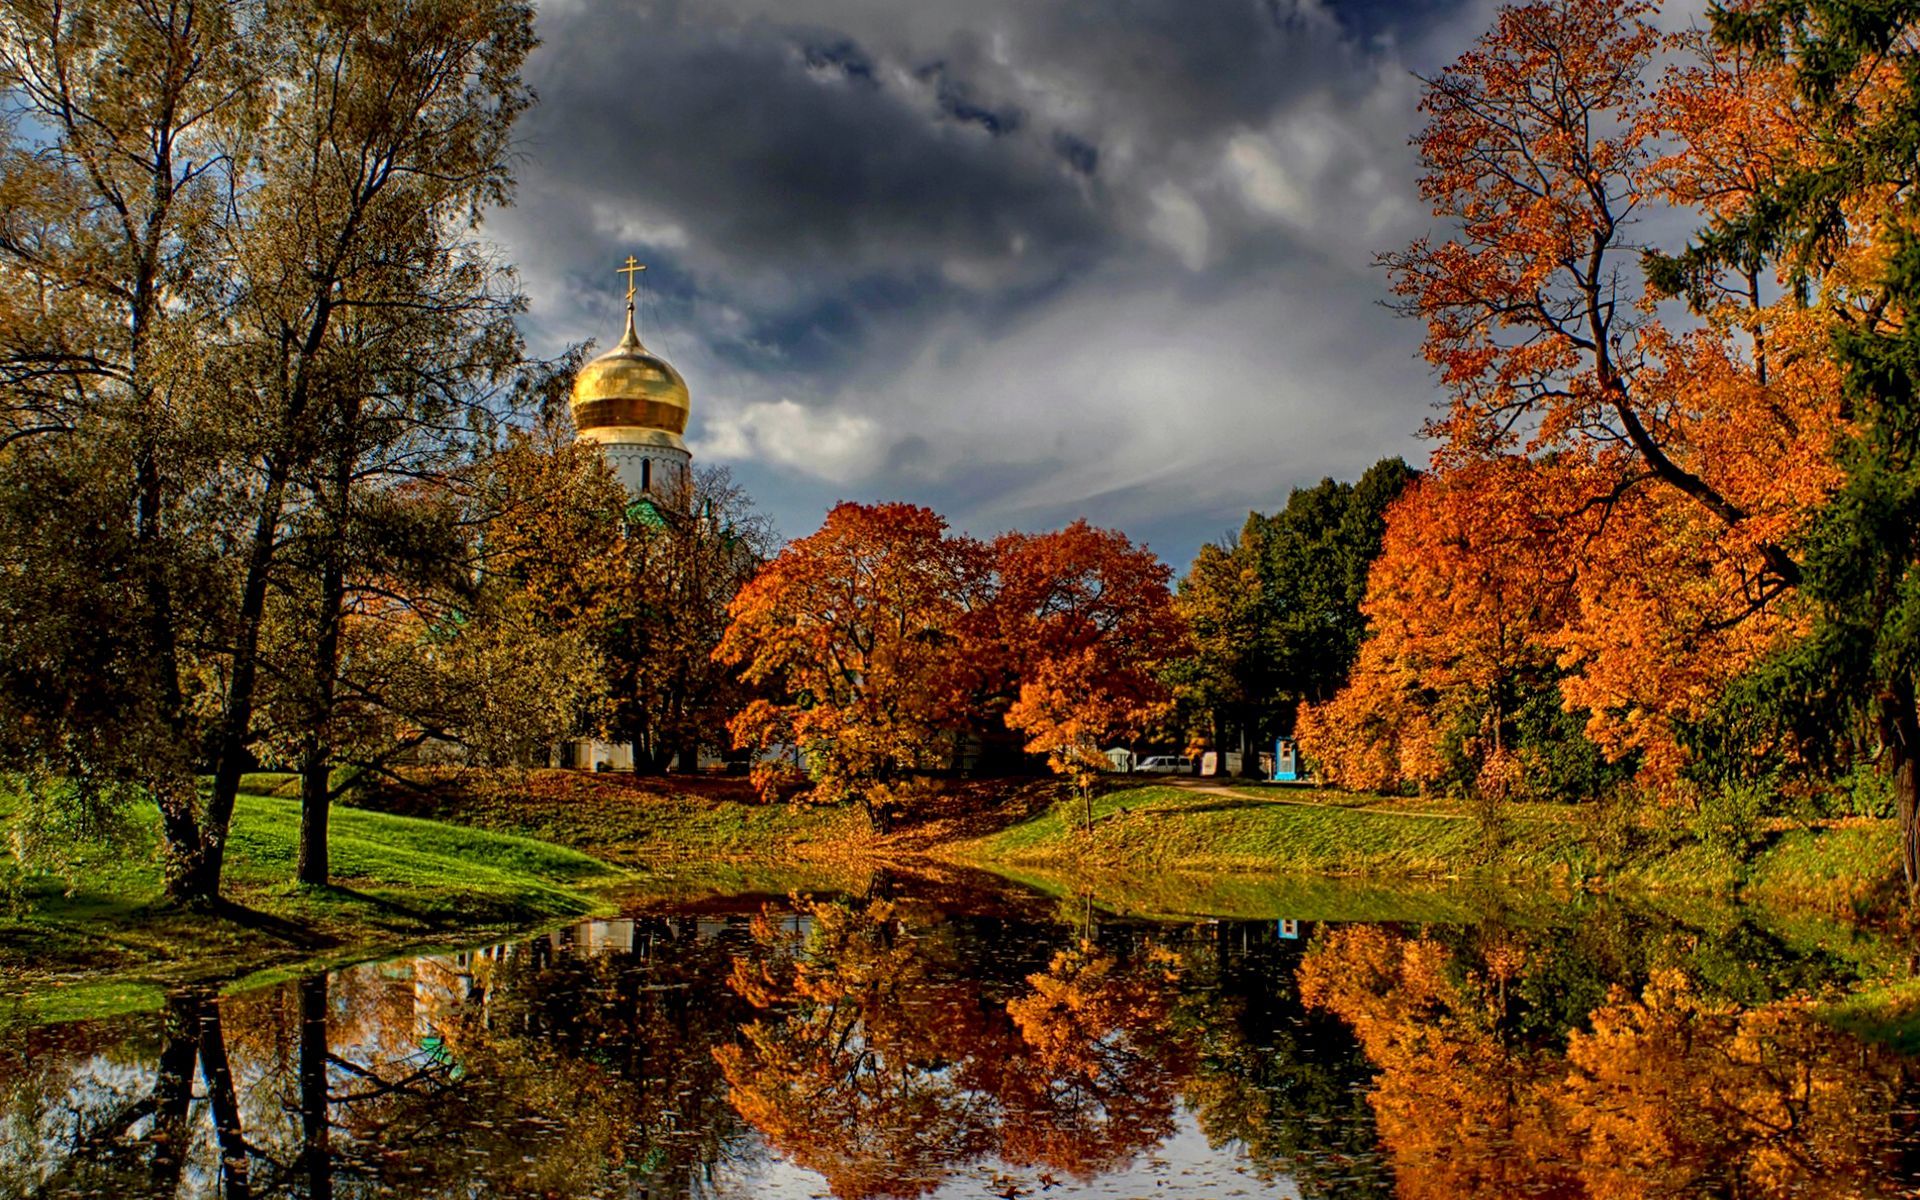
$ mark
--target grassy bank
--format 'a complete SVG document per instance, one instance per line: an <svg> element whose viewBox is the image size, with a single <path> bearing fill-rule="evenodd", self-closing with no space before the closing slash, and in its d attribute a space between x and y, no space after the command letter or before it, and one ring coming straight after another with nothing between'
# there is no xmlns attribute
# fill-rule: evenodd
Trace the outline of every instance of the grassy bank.
<svg viewBox="0 0 1920 1200"><path fill-rule="evenodd" d="M1889 909L1899 898L1895 836L1889 822L1861 822L1819 829L1781 829L1762 835L1749 856L1741 857L1696 841L1609 837L1597 827L1592 809L1550 805L1512 806L1492 828L1461 807L1435 803L1229 786L1207 787L1165 785L1115 790L1095 800L1091 830L1078 809L1063 806L987 834L937 848L940 856L1011 873L1086 872L1139 879L1208 873L1302 875L1406 880L1503 879L1587 890L1710 894L1858 916Z"/></svg>
<svg viewBox="0 0 1920 1200"><path fill-rule="evenodd" d="M630 776L543 771L505 777L443 769L362 799L386 812L416 815L571 846L632 870L643 889L663 895L715 891L858 890L872 869L937 860L983 869L1054 892L1084 893L1089 880L1134 911L1215 915L1296 907L1304 879L1361 880L1403 891L1407 882L1500 881L1565 890L1719 896L1856 917L1892 910L1900 897L1891 823L1866 821L1814 829L1780 828L1763 834L1744 856L1679 835L1605 828L1592 805L1507 805L1491 829L1464 805L1193 780L1117 789L1095 799L1091 832L1078 804L1058 803L1058 788L1042 780L949 782L897 829L877 836L854 808L760 803L743 779ZM1290 880L1278 902L1256 895L1274 890L1278 876Z"/></svg>
<svg viewBox="0 0 1920 1200"><path fill-rule="evenodd" d="M1230 786L1213 789L1169 785L1122 789L1095 799L1090 831L1080 810L1062 807L978 839L948 848L952 856L971 861L1033 867L1079 864L1133 872L1278 872L1341 876L1358 875L1430 879L1463 875L1494 866L1510 871L1545 873L1579 856L1582 829L1558 816L1508 820L1497 838L1490 838L1479 822L1463 814L1426 810L1407 811L1405 805L1363 807L1344 801L1328 803L1315 793L1268 793Z"/></svg>
<svg viewBox="0 0 1920 1200"><path fill-rule="evenodd" d="M354 802L381 812L436 820L576 848L633 873L637 887L652 892L713 890L785 892L797 887L820 887L837 873L864 875L863 851L871 840L865 818L853 808L760 803L745 778L707 777L653 779L620 774L546 770L502 775L445 769L410 772L406 786L390 785L361 794Z"/></svg>
<svg viewBox="0 0 1920 1200"><path fill-rule="evenodd" d="M233 978L246 971L346 962L411 946L480 940L606 909L600 890L624 881L626 874L576 850L477 829L374 812L337 810L332 821L333 888L302 888L291 883L297 847L298 803L292 799L247 795L235 810L225 875L226 903L211 912L184 911L164 901L152 814L143 811L111 846L82 851L61 875L27 872L14 879L12 901L0 915L0 1019L60 1019L149 1006L167 985ZM6 820L14 816L12 801L0 801Z"/></svg>

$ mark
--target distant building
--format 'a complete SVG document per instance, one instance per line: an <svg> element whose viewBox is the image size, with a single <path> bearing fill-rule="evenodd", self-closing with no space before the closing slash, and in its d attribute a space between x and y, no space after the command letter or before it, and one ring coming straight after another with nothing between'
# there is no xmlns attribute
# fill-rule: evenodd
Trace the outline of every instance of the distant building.
<svg viewBox="0 0 1920 1200"><path fill-rule="evenodd" d="M690 414L690 391L675 367L645 347L636 331L635 276L645 268L630 256L620 271L628 276L625 331L617 346L584 365L574 380L570 404L578 441L598 447L631 498L626 517L633 524L664 528L687 516L691 494L691 455L683 438ZM560 744L554 751L552 765L582 770L631 772L636 765L633 746L589 739Z"/></svg>

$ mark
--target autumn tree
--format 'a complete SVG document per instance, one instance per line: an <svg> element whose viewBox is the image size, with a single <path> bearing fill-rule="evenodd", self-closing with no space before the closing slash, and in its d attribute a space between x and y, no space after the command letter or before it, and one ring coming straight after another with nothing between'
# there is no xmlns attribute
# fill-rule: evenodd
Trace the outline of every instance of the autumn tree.
<svg viewBox="0 0 1920 1200"><path fill-rule="evenodd" d="M1671 785L1687 765L1677 729L1706 715L1729 681L1803 628L1796 601L1809 515L1835 483L1830 450L1836 420L1830 364L1814 348L1824 316L1765 286L1765 255L1710 279L1696 274L1706 319L1683 333L1665 327L1646 284L1674 277L1645 241L1643 221L1658 206L1736 212L1757 196L1766 163L1792 159L1797 129L1776 81L1744 64L1716 60L1697 37L1663 38L1648 21L1649 6L1622 2L1588 5L1553 1L1505 7L1475 47L1426 85L1422 191L1446 230L1384 259L1406 310L1427 323L1426 351L1449 394L1445 414L1431 423L1442 473L1489 458L1522 455L1530 469L1514 475L1512 496L1557 495L1562 522L1587 529L1569 561L1575 604L1561 632L1562 694L1569 709L1586 711L1586 733L1616 759L1638 754L1648 784ZM1671 52L1676 64L1656 78L1656 57Z"/></svg>
<svg viewBox="0 0 1920 1200"><path fill-rule="evenodd" d="M266 690L257 750L265 762L302 766L304 789L317 791L316 767L326 767L326 802L365 773L393 777L396 763L424 750L456 753L475 766L505 766L543 759L550 745L575 733L598 712L606 678L593 633L573 604L592 599L567 594L616 562L619 539L619 490L596 453L550 433L516 429L491 451L385 489L368 480L356 495L353 555L342 573L334 674L322 731L314 731L312 677L296 668L312 661L312 580L288 579L269 623L268 660L288 667ZM306 518L296 514L283 568L290 574L311 551L299 538ZM316 876L325 868L324 842L305 858ZM324 764L306 761L321 736L326 749Z"/></svg>
<svg viewBox="0 0 1920 1200"><path fill-rule="evenodd" d="M99 3L67 9L22 2L1 10L0 83L8 95L0 205L0 365L5 381L0 487L5 515L0 728L9 767L46 776L29 794L36 801L72 788L75 812L102 816L131 794L149 798L161 811L171 895L205 896L204 848L225 835L217 818L203 825L194 784L213 694L200 664L209 658L229 632L231 567L218 543L245 519L233 497L209 487L220 475L213 446L231 442L248 413L222 414L207 398L221 394L213 350L225 340L226 282L218 268L223 175L245 127L259 118L258 67L226 4L153 7ZM21 135L28 120L44 132L32 142Z"/></svg>
<svg viewBox="0 0 1920 1200"><path fill-rule="evenodd" d="M1348 687L1325 706L1309 706L1300 719L1302 746L1329 780L1358 789L1389 789L1437 784L1450 777L1493 798L1510 794L1526 778L1555 791L1577 782L1548 757L1556 749L1527 718L1537 709L1558 710L1560 635L1573 614L1574 563L1581 539L1592 531L1565 519L1562 498L1538 491L1539 476L1524 459L1492 458L1417 482L1390 511L1383 551L1375 562L1364 608L1371 628ZM1586 746L1590 769L1596 754L1575 731L1558 731Z"/></svg>
<svg viewBox="0 0 1920 1200"><path fill-rule="evenodd" d="M601 721L608 679L599 632L625 562L621 515L626 496L598 453L550 423L506 431L499 444L425 486L403 490L401 496L426 511L444 540L422 543L384 575L370 557L357 561L342 625L341 695L334 709L334 764L391 775L393 761L433 742L457 750L469 764L498 767L542 760L551 745ZM523 386L545 386L569 373L563 367L522 377Z"/></svg>
<svg viewBox="0 0 1920 1200"><path fill-rule="evenodd" d="M239 778L255 755L277 570L292 519L312 509L308 545L346 538L340 473L364 464L370 430L395 416L448 433L447 395L515 354L507 313L518 303L468 236L474 216L507 196L507 130L529 99L517 71L532 42L529 12L511 3L378 2L241 9L191 0L168 5L14 3L0 14L0 78L11 107L0 186L7 196L0 259L9 286L0 324L6 402L1 489L13 553L6 565L6 745L10 762L56 778L41 794L150 797L160 808L169 895L199 902L216 896ZM313 615L321 634L337 625L323 549ZM332 653L319 644L304 672L324 682ZM213 775L204 799L195 780L203 766Z"/></svg>
<svg viewBox="0 0 1920 1200"><path fill-rule="evenodd" d="M676 760L681 771L695 770L701 748L728 748L732 743L727 723L749 703L737 666L715 659L734 598L773 556L775 544L770 523L724 467L700 467L693 470L686 494L664 509L644 500L629 505L620 573L595 634L609 670L607 728L634 745L638 770L662 770Z"/></svg>
<svg viewBox="0 0 1920 1200"><path fill-rule="evenodd" d="M878 829L885 829L894 797L914 772L948 763L962 720L954 695L962 619L983 598L985 550L977 542L947 534L945 520L927 509L905 504L863 505L843 503L832 509L820 531L789 545L733 599L730 624L715 651L722 662L740 667L743 679L776 697L753 700L730 724L736 743L766 751L789 746L801 756L820 797L857 800Z"/></svg>
<svg viewBox="0 0 1920 1200"><path fill-rule="evenodd" d="M532 39L523 14L506 6L399 4L336 12L318 8L289 19L277 52L286 79L256 147L255 235L235 244L235 259L253 282L239 309L253 374L295 381L284 403L301 429L285 450L274 451L262 504L272 505L276 470L284 474L278 570L268 570L267 620L278 602L306 649L300 661L276 661L268 674L297 684L305 710L295 718L303 783L299 879L327 882L327 811L334 792L332 718L343 684L366 690L367 679L342 680L343 625L353 604L370 591L397 602L457 586L468 555L448 512L429 495L431 480L449 478L479 446L521 352L512 318L522 305L511 279L474 235L480 206L503 199L509 130L528 98L513 76ZM253 737L235 712L216 772L213 803L218 806Z"/></svg>
<svg viewBox="0 0 1920 1200"><path fill-rule="evenodd" d="M1026 735L1028 752L1045 755L1051 769L1071 780L1083 797L1088 797L1094 777L1109 766L1100 748L1104 742L1136 735L1167 697L1158 671L1181 646L1183 629L1171 603L1170 570L1157 558L1116 531L1097 529L1080 520L1063 530L1040 534L1008 533L992 547L994 586L986 612L991 644L970 650L970 654L998 658L1012 666L1018 694L1004 716L1007 726Z"/></svg>
<svg viewBox="0 0 1920 1200"><path fill-rule="evenodd" d="M639 771L663 770L676 757L691 771L700 747L730 745L727 723L747 702L737 669L714 658L733 597L772 555L770 523L723 467L695 469L685 494L670 498L630 497L594 446L577 442L570 427L557 420L517 434L489 459L482 577L522 590L553 628L583 639L603 675L592 709L583 707L568 737L589 730L632 743Z"/></svg>
<svg viewBox="0 0 1920 1200"><path fill-rule="evenodd" d="M1136 733L1166 700L1160 673L1185 633L1171 603L1166 566L1122 534L1081 523L1043 534L1009 533L989 545L948 533L941 517L918 506L841 504L816 534L790 545L737 595L717 656L763 692L731 725L741 745L796 748L801 759L786 771L806 770L822 799L857 798L882 828L918 773L950 765L966 744L1011 728L1084 794L1093 774L1106 767L1101 742ZM770 783L779 768L764 763L759 775Z"/></svg>
<svg viewBox="0 0 1920 1200"><path fill-rule="evenodd" d="M1189 630L1190 651L1169 663L1165 677L1172 689L1179 723L1216 746L1224 745L1231 729L1239 738L1243 752L1259 735L1260 709L1273 700L1266 669L1270 661L1260 619L1262 577L1257 558L1257 514L1251 514L1236 541L1203 544L1179 584L1174 604Z"/></svg>
<svg viewBox="0 0 1920 1200"><path fill-rule="evenodd" d="M1838 366L1838 433L1833 455L1841 479L1812 521L1802 566L1815 626L1807 637L1767 661L1756 693L1773 697L1780 722L1837 742L1859 741L1881 756L1894 787L1909 896L1920 888L1920 710L1916 709L1915 672L1920 669L1920 572L1920 385L1911 315L1920 296L1920 194L1914 189L1911 146L1920 125L1915 83L1920 10L1911 4L1756 2L1716 11L1713 34L1722 57L1755 63L1756 74L1771 72L1800 120L1795 154L1781 157L1743 203L1711 208L1707 227L1684 253L1660 261L1660 283L1702 305L1705 283L1758 262L1780 263L1787 288L1829 319L1814 347Z"/></svg>
<svg viewBox="0 0 1920 1200"><path fill-rule="evenodd" d="M501 442L474 466L471 483L481 524L476 548L478 572L501 585L523 591L555 627L591 627L604 622L625 570L624 515L629 499L596 446L578 441L565 426L548 422L505 432Z"/></svg>

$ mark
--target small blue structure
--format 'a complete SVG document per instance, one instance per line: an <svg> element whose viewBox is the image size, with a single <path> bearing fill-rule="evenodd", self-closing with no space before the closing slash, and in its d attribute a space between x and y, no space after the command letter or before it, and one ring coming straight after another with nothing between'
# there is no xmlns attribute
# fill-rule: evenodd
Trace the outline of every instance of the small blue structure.
<svg viewBox="0 0 1920 1200"><path fill-rule="evenodd" d="M1276 926L1276 931L1279 939L1296 940L1300 937L1299 921L1295 919L1278 919Z"/></svg>
<svg viewBox="0 0 1920 1200"><path fill-rule="evenodd" d="M1278 738L1275 745L1273 781L1300 782L1303 778L1300 771L1297 743L1292 738Z"/></svg>

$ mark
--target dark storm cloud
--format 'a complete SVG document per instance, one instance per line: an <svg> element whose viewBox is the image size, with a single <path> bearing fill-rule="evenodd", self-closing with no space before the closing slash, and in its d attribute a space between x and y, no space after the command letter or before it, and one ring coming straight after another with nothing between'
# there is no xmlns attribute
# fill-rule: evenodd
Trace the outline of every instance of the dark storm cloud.
<svg viewBox="0 0 1920 1200"><path fill-rule="evenodd" d="M836 287L844 280L880 271L908 275L947 254L1005 256L1017 238L1064 263L1092 252L1104 235L1055 157L996 139L1018 127L1021 114L936 62L907 78L876 81L877 62L859 41L837 30L782 26L765 19L695 20L708 6L645 5L629 19L646 34L627 41L607 36L604 20L543 21L548 47L536 83L543 100L526 121L528 145L542 165L558 162L576 204L632 202L669 216L692 240L703 269L784 276L799 290Z"/></svg>
<svg viewBox="0 0 1920 1200"><path fill-rule="evenodd" d="M879 0L655 0L620 5L568 0L541 10L542 47L529 69L542 100L526 120L521 205L498 224L530 286L536 337L548 344L607 332L617 303L611 265L629 251L648 258L651 333L694 385L696 452L729 461L779 495L887 494L934 502L979 525L1031 523L1075 515L1149 525L1179 543L1326 471L1355 471L1380 453L1404 452L1430 390L1410 353L1417 334L1377 310L1381 283L1366 264L1421 224L1405 142L1414 125L1410 39L1446 25L1444 5L1424 5L1418 30L1395 28L1385 5L1288 0L977 0L958 6ZM818 511L780 514L795 533L812 526Z"/></svg>

